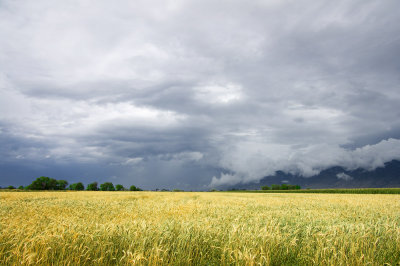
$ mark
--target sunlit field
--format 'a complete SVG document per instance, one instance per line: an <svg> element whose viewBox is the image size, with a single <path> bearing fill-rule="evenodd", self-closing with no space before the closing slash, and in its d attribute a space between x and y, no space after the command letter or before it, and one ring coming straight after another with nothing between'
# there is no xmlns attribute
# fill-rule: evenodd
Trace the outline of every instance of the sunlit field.
<svg viewBox="0 0 400 266"><path fill-rule="evenodd" d="M393 265L400 263L400 195L300 194L269 194L202 192L0 192L0 264L52 264L56 265L117 264L163 265L167 264L224 265L230 264L251 265L310 265L358 265L363 264L382 265L386 263Z"/></svg>

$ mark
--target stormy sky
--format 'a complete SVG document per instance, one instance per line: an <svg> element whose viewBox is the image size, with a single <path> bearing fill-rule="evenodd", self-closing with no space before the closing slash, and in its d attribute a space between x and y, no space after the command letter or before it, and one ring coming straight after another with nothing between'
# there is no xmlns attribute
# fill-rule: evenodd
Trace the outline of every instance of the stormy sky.
<svg viewBox="0 0 400 266"><path fill-rule="evenodd" d="M0 5L0 185L27 185L37 177L42 175L74 182L109 181L127 186L134 184L145 189L163 188L204 189L258 180L279 170L309 177L328 167L339 165L349 169L362 168L371 170L393 159L400 159L400 1L327 1L277 1L142 0L97 1L1 0Z"/></svg>

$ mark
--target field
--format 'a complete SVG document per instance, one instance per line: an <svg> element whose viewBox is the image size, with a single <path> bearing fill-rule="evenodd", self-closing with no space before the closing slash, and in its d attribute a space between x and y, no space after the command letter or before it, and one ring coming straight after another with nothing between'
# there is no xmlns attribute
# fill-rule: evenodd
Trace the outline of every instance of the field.
<svg viewBox="0 0 400 266"><path fill-rule="evenodd" d="M233 190L228 192L232 192L263 193L313 193L336 194L400 194L400 188L343 188L345 189L338 188L335 188L331 189L312 189L290 190Z"/></svg>
<svg viewBox="0 0 400 266"><path fill-rule="evenodd" d="M364 264L381 265L386 264L395 265L400 263L400 195L302 194L201 192L0 192L0 265L31 264L77 265L92 264L189 265L225 265L229 264L248 265L260 264L265 265L357 265Z"/></svg>

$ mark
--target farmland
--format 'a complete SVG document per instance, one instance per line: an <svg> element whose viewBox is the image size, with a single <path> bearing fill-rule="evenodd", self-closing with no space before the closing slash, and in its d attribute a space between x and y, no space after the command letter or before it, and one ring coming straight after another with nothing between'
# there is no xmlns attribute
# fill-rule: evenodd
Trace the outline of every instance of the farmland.
<svg viewBox="0 0 400 266"><path fill-rule="evenodd" d="M369 264L382 265L386 263L393 265L400 263L400 195L322 194L241 193L217 192L86 192L0 192L0 264L58 264L138 264L153 265L176 264L214 265L241 264L291 265L318 264Z"/></svg>
<svg viewBox="0 0 400 266"><path fill-rule="evenodd" d="M400 188L356 188L350 189L352 188L348 188L342 189L335 188L331 189L313 189L291 190L232 190L227 192L231 192L252 193L314 193L335 194L400 194Z"/></svg>

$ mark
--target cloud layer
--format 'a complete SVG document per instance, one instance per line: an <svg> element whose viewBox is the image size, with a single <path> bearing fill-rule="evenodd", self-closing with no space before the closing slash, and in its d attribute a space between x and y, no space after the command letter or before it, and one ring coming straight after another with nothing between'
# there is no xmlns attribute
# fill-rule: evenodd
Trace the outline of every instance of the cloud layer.
<svg viewBox="0 0 400 266"><path fill-rule="evenodd" d="M216 187L227 184L232 185L239 183L244 183L261 180L259 176L274 175L276 171L280 170L288 173L301 175L306 178L318 174L323 170L333 166L341 166L348 170L354 170L358 168L362 168L368 170L373 170L378 167L383 167L385 162L395 159L400 159L400 140L396 139L385 140L373 145L368 145L351 150L332 145L318 144L294 148L287 145L276 145L269 143L255 142L237 143L235 149L231 153L225 152L220 164L233 172L222 174L220 178L214 176L210 185L212 187ZM341 175L337 177L347 180L348 177Z"/></svg>
<svg viewBox="0 0 400 266"><path fill-rule="evenodd" d="M400 119L399 57L400 33L400 2L335 1L254 1L250 3L239 1L164 1L65 1L56 3L48 0L39 0L34 2L5 0L0 3L0 186L18 182L27 184L37 174L85 181L106 180L150 188L161 187L195 189L257 180L278 170L309 176L333 165L340 165L350 169L360 167L371 169L393 159L399 159Z"/></svg>

